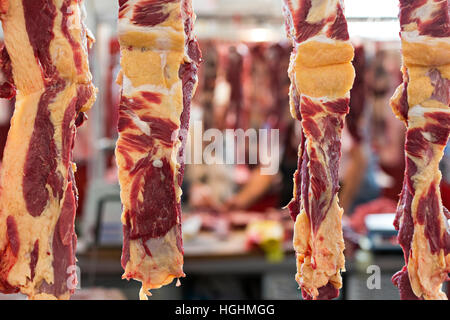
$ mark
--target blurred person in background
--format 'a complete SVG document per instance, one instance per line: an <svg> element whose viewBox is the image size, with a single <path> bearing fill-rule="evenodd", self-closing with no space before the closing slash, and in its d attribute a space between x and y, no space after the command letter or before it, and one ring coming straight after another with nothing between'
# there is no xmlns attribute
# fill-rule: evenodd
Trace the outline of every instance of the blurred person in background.
<svg viewBox="0 0 450 320"><path fill-rule="evenodd" d="M373 200L377 198L380 192L379 187L375 180L376 159L370 149L369 140L369 133L371 111L366 98L367 94L366 75L366 54L363 46L359 44L355 44L355 55L353 62L356 74L353 87L350 93L350 110L347 116L342 136L342 146L341 151L342 155L339 174L341 187L339 195L339 202L347 216L352 215L355 207Z"/></svg>
<svg viewBox="0 0 450 320"><path fill-rule="evenodd" d="M350 222L352 229L360 233L365 233L365 218L368 214L395 213L400 192L402 188L404 173L404 140L405 128L403 123L396 118L391 109L389 103L390 98L401 80L400 66L401 62L399 53L395 50L388 50L378 47L374 56L369 62L366 74L367 92L367 102L370 106L370 115L367 122L370 153L373 163L373 174L374 180L380 189L379 196L373 200L354 207L352 211Z"/></svg>
<svg viewBox="0 0 450 320"><path fill-rule="evenodd" d="M405 127L403 123L396 118L391 109L389 103L390 98L401 80L400 67L400 55L396 52L389 52L381 50L376 53L369 72L369 95L373 109L371 128L372 128L371 138L373 151L378 156L378 164L381 170L378 172L377 181L381 184L383 196L397 202L402 188L404 173L404 147Z"/></svg>
<svg viewBox="0 0 450 320"><path fill-rule="evenodd" d="M293 192L293 174L297 168L298 154L298 148L301 138L301 126L299 122L292 120L289 109L289 88L290 82L286 71L289 64L289 47L282 44L276 44L267 48L261 45L251 48L252 60L250 91L251 101L250 126L255 128L280 129L280 165L278 173L274 175L263 175L258 165L251 166L245 165L234 166L232 170L235 177L233 192L224 203L218 196L210 197L215 193L214 188L222 189L211 179L202 178L192 185L190 203L195 208L209 206L214 209L227 212L235 210L262 211L272 208L282 208L287 205L292 198ZM366 67L364 50L362 46L358 46L356 52L354 63L357 74L354 88L351 93L351 106L344 130L340 177L341 185L340 202L347 213L351 214L357 205L373 200L379 196L379 188L374 179L375 167L375 159L370 151L369 142L369 126L370 108L366 107L365 96L367 92L365 82ZM216 176L220 170L218 167L204 166L202 172L214 172ZM228 179L215 176L220 180L219 185ZM206 95L202 90L200 96ZM261 96L266 97L261 102Z"/></svg>
<svg viewBox="0 0 450 320"><path fill-rule="evenodd" d="M213 41L205 41L201 43L203 52L203 61L199 74L199 84L191 106L190 129L190 138L186 147L193 160L195 152L203 152L205 145L202 136L195 136L194 127L200 125L203 133L209 129L223 130L227 127L225 114L231 93L230 85L225 77L224 64L225 49ZM202 162L187 164L185 171L185 176L182 187L185 195L183 201L193 210L220 211L221 205L231 194L235 187L233 180L233 168L228 165L206 164ZM233 94L239 97L241 93ZM240 66L241 61L237 61Z"/></svg>
<svg viewBox="0 0 450 320"><path fill-rule="evenodd" d="M271 45L265 44L258 44L251 47L252 59L250 89L250 99L252 108L250 116L251 127L258 129L279 130L279 139L280 154L272 155L272 160L280 164L276 174L268 175L262 173L260 165L241 167L242 175L247 175L247 179L243 180L236 193L225 202L225 210L244 210L264 212L269 209L282 207L288 203L286 192L291 198L293 183L292 176L295 171L297 162L296 157L298 145L300 141L300 130L294 131L295 123L290 116L289 107L289 90L290 82L287 71L289 66L291 48L289 43L276 43Z"/></svg>

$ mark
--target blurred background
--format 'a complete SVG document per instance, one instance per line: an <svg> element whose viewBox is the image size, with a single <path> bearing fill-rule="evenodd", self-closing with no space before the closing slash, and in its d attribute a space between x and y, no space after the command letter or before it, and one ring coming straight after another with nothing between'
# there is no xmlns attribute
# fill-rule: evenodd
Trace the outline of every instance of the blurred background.
<svg viewBox="0 0 450 320"><path fill-rule="evenodd" d="M262 175L258 164L221 165L187 164L183 192L183 234L186 278L181 280L181 288L174 284L153 292L153 299L302 299L294 278L296 269L292 241L293 222L285 208L292 196L292 176L296 169L301 129L289 114L289 80L287 75L291 46L285 35L281 0L193 0L197 18L195 28L205 60L200 68L198 89L192 103L191 122L201 123L202 129L278 129L280 141L279 167L276 175ZM344 233L346 244L346 270L340 299L400 299L397 290L390 282L391 276L403 266L403 256L392 224L403 179L404 163L404 124L395 118L389 106L389 100L401 80L401 64L397 0L345 0L350 37L355 49L356 81L351 93L351 110L344 129L340 179L340 203L345 208ZM116 28L118 6L116 0L85 0L88 26L96 37L96 42L90 53L91 69L99 92L96 104L88 114L89 119L78 131L74 152L79 199L76 226L79 241L77 251L80 287L73 299L138 299L139 282L121 280L120 258L122 241L121 208L114 153L120 87L114 82L119 70L120 56ZM6 141L14 102L0 99L0 158ZM450 208L450 151L448 147L441 165L443 174L441 190L444 206ZM380 289L369 289L367 284L372 264L380 267ZM0 299L20 299L24 297L0 295Z"/></svg>

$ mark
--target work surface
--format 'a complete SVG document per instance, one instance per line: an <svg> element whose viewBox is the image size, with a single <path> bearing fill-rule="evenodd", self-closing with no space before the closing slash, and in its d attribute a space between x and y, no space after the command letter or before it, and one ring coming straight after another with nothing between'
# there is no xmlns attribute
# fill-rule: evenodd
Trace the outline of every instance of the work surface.
<svg viewBox="0 0 450 320"><path fill-rule="evenodd" d="M254 283L259 295L257 299L300 299L298 286L294 278L296 270L295 263L295 255L292 249L292 245L289 241L285 243L285 257L280 263L272 263L267 260L263 252L259 250L247 251L245 230L239 231L231 231L226 239L221 239L211 232L201 232L196 236L184 242L185 256L184 270L187 277L181 280L182 285L180 289L173 284L158 290L154 290L152 299L196 299L205 297L192 296L191 291L201 285L213 291L218 287L225 289L232 283ZM81 289L76 299L82 299L86 296L102 299L138 299L139 282L122 280L121 277L123 270L120 264L121 247L114 248L93 248L77 254L78 262L81 272L80 277ZM353 258L347 257L346 266L347 271L344 275L344 287L341 297L348 299L398 299L398 293L389 280L393 273L400 269L403 263L401 255L395 254L375 254L365 251L358 251ZM366 285L367 280L370 275L366 271L369 265L378 265L381 270L381 290L369 290ZM246 297L234 292L227 298L246 299ZM5 297L9 298L24 298L22 297Z"/></svg>
<svg viewBox="0 0 450 320"><path fill-rule="evenodd" d="M277 268L278 269L288 265L294 272L295 266L293 249L291 241L284 243L286 258L279 263L271 263L266 261L264 253L260 250L247 250L245 231L232 231L225 239L221 239L211 232L201 232L191 239L184 241L184 251L185 263L184 268L186 272L200 271L201 270L205 272L212 271L216 272L223 267L224 271L231 272L235 272L239 270L243 272L247 268L253 272L257 270ZM105 247L99 248L93 247L77 254L78 260L78 264L83 272L109 273L122 272L120 264L121 248L117 247L111 248ZM240 262L247 261L250 265L235 264L235 268L230 268L230 264L223 265L223 260ZM214 265L216 268L209 268Z"/></svg>

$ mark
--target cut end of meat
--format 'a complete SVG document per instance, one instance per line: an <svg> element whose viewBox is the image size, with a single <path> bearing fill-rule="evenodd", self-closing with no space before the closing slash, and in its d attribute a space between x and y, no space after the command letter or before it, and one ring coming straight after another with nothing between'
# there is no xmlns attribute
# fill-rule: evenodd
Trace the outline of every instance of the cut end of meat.
<svg viewBox="0 0 450 320"><path fill-rule="evenodd" d="M179 226L174 226L164 237L154 238L150 238L145 241L141 239L134 240L132 239L124 243L122 258L122 264L125 270L122 279L138 279L142 284L142 292L148 292L154 289L158 289L173 282L174 279L184 277L185 275L182 269L183 261L183 256L181 251L179 250L177 242L179 230ZM144 259L141 257L147 257Z"/></svg>
<svg viewBox="0 0 450 320"><path fill-rule="evenodd" d="M304 291L302 291L302 296L304 300L331 300L339 297L339 289L335 288L333 284L329 283L327 285L322 287L318 289L318 296L314 298L308 294Z"/></svg>
<svg viewBox="0 0 450 320"><path fill-rule="evenodd" d="M406 266L402 268L402 270L396 273L392 278L392 283L399 289L400 295L401 300L424 300L419 298L413 292L409 278L408 272Z"/></svg>

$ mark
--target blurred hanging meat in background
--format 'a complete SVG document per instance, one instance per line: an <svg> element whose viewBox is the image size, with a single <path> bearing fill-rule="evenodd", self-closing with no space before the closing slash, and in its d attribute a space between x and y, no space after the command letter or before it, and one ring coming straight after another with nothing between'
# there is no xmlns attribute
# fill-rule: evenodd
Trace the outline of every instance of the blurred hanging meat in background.
<svg viewBox="0 0 450 320"><path fill-rule="evenodd" d="M248 69L250 57L248 47L242 43L237 46L231 45L228 50L226 73L226 77L231 89L230 94L229 105L226 111L226 120L229 127L237 129L238 128L248 128L248 122L249 112L245 95L246 83L248 75Z"/></svg>
<svg viewBox="0 0 450 320"><path fill-rule="evenodd" d="M389 100L396 88L401 83L401 74L398 70L400 63L400 55L398 50L383 49L380 45L376 50L375 56L369 62L369 68L367 76L369 102L372 106L371 129L371 138L372 150L377 156L378 165L381 170L378 182L381 183L382 192L382 196L391 199L396 202L400 193L402 188L404 165L404 156L403 152L405 127L395 118L393 113L388 109Z"/></svg>
<svg viewBox="0 0 450 320"><path fill-rule="evenodd" d="M213 41L200 42L200 46L205 53L203 63L199 73L199 85L195 100L200 105L203 112L203 124L204 130L214 127L215 118L214 109L214 96L218 70L219 54Z"/></svg>
<svg viewBox="0 0 450 320"><path fill-rule="evenodd" d="M2 42L0 48L0 162L3 157L3 153L6 142L7 136L10 126L10 120L12 116L14 108L15 100L15 87L13 79L12 74L11 62L7 51Z"/></svg>

